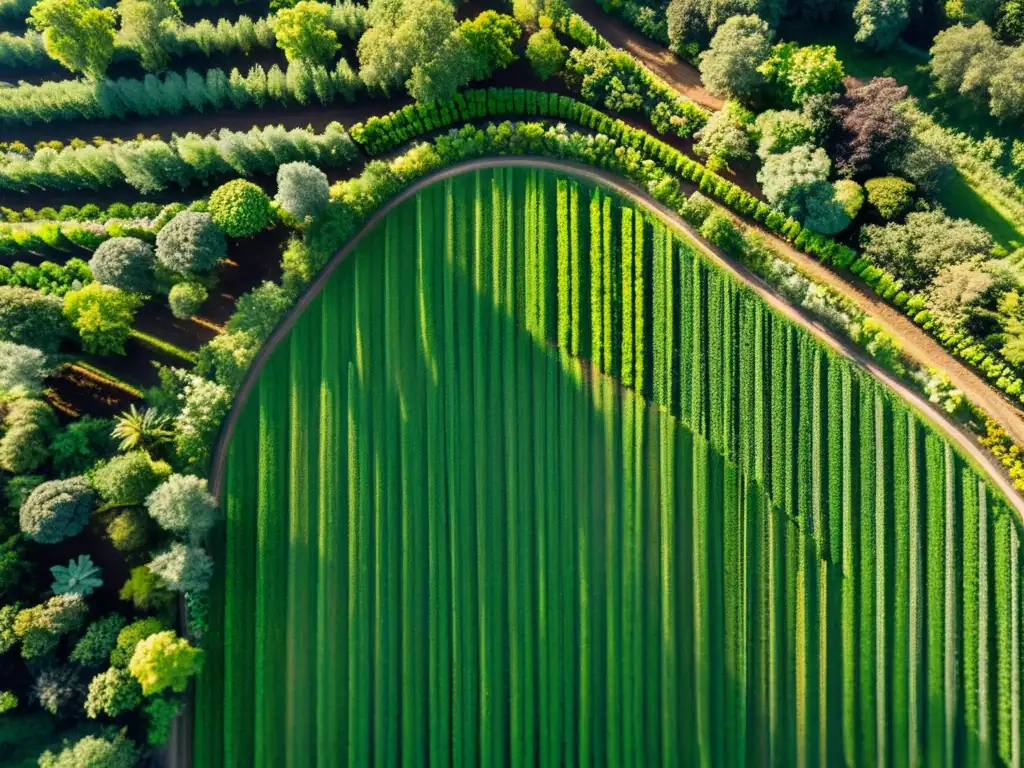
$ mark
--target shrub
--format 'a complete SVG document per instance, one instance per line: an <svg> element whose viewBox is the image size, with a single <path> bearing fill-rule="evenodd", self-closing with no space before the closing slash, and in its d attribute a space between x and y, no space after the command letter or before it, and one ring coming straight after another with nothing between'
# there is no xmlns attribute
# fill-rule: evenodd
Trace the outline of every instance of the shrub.
<svg viewBox="0 0 1024 768"><path fill-rule="evenodd" d="M116 450L116 444L111 435L112 422L108 419L89 416L84 416L70 423L52 441L52 460L54 469L59 476L64 477L83 473L100 459L110 455Z"/></svg>
<svg viewBox="0 0 1024 768"><path fill-rule="evenodd" d="M301 221L319 214L329 204L329 183L327 177L320 169L303 162L294 162L281 165L277 174L278 191L275 200L280 207Z"/></svg>
<svg viewBox="0 0 1024 768"><path fill-rule="evenodd" d="M64 315L78 331L84 350L94 354L124 354L124 344L130 334L136 311L143 301L136 295L97 283L93 283L67 294L64 301Z"/></svg>
<svg viewBox="0 0 1024 768"><path fill-rule="evenodd" d="M182 383L181 399L184 403L177 415L175 422L176 449L180 459L190 465L201 465L205 463L219 428L231 405L230 391L222 385L185 372Z"/></svg>
<svg viewBox="0 0 1024 768"><path fill-rule="evenodd" d="M168 427L170 418L153 407L139 411L132 403L129 410L118 416L114 427L110 434L112 439L120 439L119 449L123 451L142 450L151 452L157 447L167 442L173 437L173 433Z"/></svg>
<svg viewBox="0 0 1024 768"><path fill-rule="evenodd" d="M95 497L85 477L74 477L64 480L56 480L44 482L35 488L22 506L19 514L21 530L37 542L51 544L76 535L84 529L93 508Z"/></svg>
<svg viewBox="0 0 1024 768"><path fill-rule="evenodd" d="M97 282L126 291L138 293L147 293L151 290L153 282L154 250L152 245L134 237L113 237L101 244L94 253L88 264L92 276Z"/></svg>
<svg viewBox="0 0 1024 768"><path fill-rule="evenodd" d="M680 212L683 217L696 226L700 226L714 209L715 207L713 202L699 192L693 192L681 208Z"/></svg>
<svg viewBox="0 0 1024 768"><path fill-rule="evenodd" d="M122 511L107 524L106 531L108 537L115 548L122 552L128 553L140 550L148 544L150 537L150 533L147 514L140 508L134 507Z"/></svg>
<svg viewBox="0 0 1024 768"><path fill-rule="evenodd" d="M17 512L33 490L46 480L45 475L22 475L9 478L4 491L8 506L13 511Z"/></svg>
<svg viewBox="0 0 1024 768"><path fill-rule="evenodd" d="M118 634L115 649L111 652L110 663L114 666L125 668L131 659L138 643L152 635L166 630L168 626L164 620L157 617L148 617L136 621L122 628Z"/></svg>
<svg viewBox="0 0 1024 768"><path fill-rule="evenodd" d="M744 240L742 232L730 216L720 211L714 210L706 218L700 228L701 235L711 242L734 256L742 256L744 249Z"/></svg>
<svg viewBox="0 0 1024 768"><path fill-rule="evenodd" d="M267 281L238 299L235 313L228 322L228 330L234 332L245 332L261 342L266 340L289 307L290 302L282 287L271 281Z"/></svg>
<svg viewBox="0 0 1024 768"><path fill-rule="evenodd" d="M185 691L189 679L201 670L203 659L203 650L192 647L186 639L178 637L171 631L164 631L152 635L141 641L135 649L128 666L130 672L140 684L144 695L151 696L167 689L180 693Z"/></svg>
<svg viewBox="0 0 1024 768"><path fill-rule="evenodd" d="M138 758L136 746L121 733L113 738L94 736L85 736L72 746L64 749L55 755L48 750L39 758L39 768L135 768Z"/></svg>
<svg viewBox="0 0 1024 768"><path fill-rule="evenodd" d="M122 600L130 601L138 610L147 611L163 608L173 601L173 594L167 590L160 580L146 565L131 568L130 576L123 586L119 594Z"/></svg>
<svg viewBox="0 0 1024 768"><path fill-rule="evenodd" d="M89 717L94 719L104 714L110 717L116 717L123 712L138 708L142 703L141 687L128 671L117 667L111 667L93 678L89 685L85 708Z"/></svg>
<svg viewBox="0 0 1024 768"><path fill-rule="evenodd" d="M758 115L753 126L753 133L758 142L757 154L763 161L768 155L784 153L799 145L811 143L813 138L813 124L803 113L790 110L779 111L769 110Z"/></svg>
<svg viewBox="0 0 1024 768"><path fill-rule="evenodd" d="M560 42L552 29L547 28L531 35L528 41L526 55L534 72L541 80L545 80L562 70L565 64L567 53L566 47Z"/></svg>
<svg viewBox="0 0 1024 768"><path fill-rule="evenodd" d="M36 678L33 690L34 695L41 707L52 715L59 716L66 714L72 703L81 697L81 681L78 674L78 670L72 665L63 665L43 669Z"/></svg>
<svg viewBox="0 0 1024 768"><path fill-rule="evenodd" d="M88 555L80 555L77 559L69 561L68 566L54 566L50 568L54 581L51 587L54 594L75 594L86 597L103 584L99 569Z"/></svg>
<svg viewBox="0 0 1024 768"><path fill-rule="evenodd" d="M329 62L340 47L337 38L337 33L328 24L331 13L331 6L310 0L302 0L293 6L279 9L272 23L276 38L277 46L283 50L288 61L302 61L314 64L323 64Z"/></svg>
<svg viewBox="0 0 1024 768"><path fill-rule="evenodd" d="M202 548L174 542L167 551L155 557L148 565L149 570L159 577L171 590L179 592L203 592L208 588L213 572L213 561Z"/></svg>
<svg viewBox="0 0 1024 768"><path fill-rule="evenodd" d="M194 538L201 537L211 528L217 518L217 501L208 491L205 480L191 475L175 475L171 476L148 496L146 503L150 516L164 529L180 535L189 535Z"/></svg>
<svg viewBox="0 0 1024 768"><path fill-rule="evenodd" d="M849 219L854 219L859 213L863 205L865 198L864 188L853 180L841 180L834 183L835 195L835 199L845 212Z"/></svg>
<svg viewBox="0 0 1024 768"><path fill-rule="evenodd" d="M185 275L204 274L211 270L226 256L227 246L223 231L213 220L209 214L190 211L181 211L157 234L156 247L156 257L160 264L172 272Z"/></svg>
<svg viewBox="0 0 1024 768"><path fill-rule="evenodd" d="M19 396L35 396L41 393L43 380L48 370L45 355L38 349L10 342L0 341L0 391Z"/></svg>
<svg viewBox="0 0 1024 768"><path fill-rule="evenodd" d="M124 618L118 614L112 614L89 624L85 633L75 646L70 656L70 660L86 667L98 667L108 663L111 653L116 646L118 634L125 622Z"/></svg>
<svg viewBox="0 0 1024 768"><path fill-rule="evenodd" d="M0 340L37 348L47 353L56 352L62 338L67 335L68 327L63 315L63 302L55 296L42 294L34 290L18 286L0 286Z"/></svg>
<svg viewBox="0 0 1024 768"><path fill-rule="evenodd" d="M117 456L96 469L93 476L93 486L105 503L119 506L138 505L143 503L148 495L165 479L170 475L170 467L163 461L153 462L145 451L140 450Z"/></svg>
<svg viewBox="0 0 1024 768"><path fill-rule="evenodd" d="M913 196L916 189L913 184L901 178L892 176L871 179L865 182L867 200L879 213L884 219L889 220L896 218L908 210L913 202Z"/></svg>
<svg viewBox="0 0 1024 768"><path fill-rule="evenodd" d="M20 612L20 606L16 604L0 606L0 654L3 654L15 646L18 640L18 636L15 630L15 625L17 617Z"/></svg>
<svg viewBox="0 0 1024 768"><path fill-rule="evenodd" d="M40 427L47 435L52 434L58 426L57 417L53 408L43 401L29 398L21 398L14 401L10 406L6 416L6 424L11 427L26 425L32 425Z"/></svg>
<svg viewBox="0 0 1024 768"><path fill-rule="evenodd" d="M4 714L17 708L19 702L17 695L12 691L7 690L3 691L0 691L0 714Z"/></svg>
<svg viewBox="0 0 1024 768"><path fill-rule="evenodd" d="M21 423L11 427L0 441L0 467L13 474L26 474L38 468L45 462L49 454L47 433L39 426L31 423Z"/></svg>
<svg viewBox="0 0 1024 768"><path fill-rule="evenodd" d="M161 698L157 698L152 700L143 708L147 718L147 743L153 747L163 746L170 739L171 726L181 706L178 701Z"/></svg>
<svg viewBox="0 0 1024 768"><path fill-rule="evenodd" d="M229 182L215 190L210 196L209 209L214 221L221 226L227 236L238 238L249 236L266 228L273 220L273 213L269 199L262 189L251 182L239 179Z"/></svg>
<svg viewBox="0 0 1024 768"><path fill-rule="evenodd" d="M14 633L22 643L22 656L26 659L31 659L46 655L55 649L63 635L81 628L88 614L88 607L81 596L72 594L53 596L41 605L20 611L15 617L13 627Z"/></svg>
<svg viewBox="0 0 1024 768"><path fill-rule="evenodd" d="M764 78L758 69L770 56L772 34L767 23L754 15L737 15L731 17L717 29L708 49L700 55L700 68L702 81L711 92L725 97L748 98L753 96L764 86Z"/></svg>
<svg viewBox="0 0 1024 768"><path fill-rule="evenodd" d="M174 285L169 292L169 304L172 314L179 319L185 319L193 317L208 297L208 293L205 287L195 282L182 282Z"/></svg>

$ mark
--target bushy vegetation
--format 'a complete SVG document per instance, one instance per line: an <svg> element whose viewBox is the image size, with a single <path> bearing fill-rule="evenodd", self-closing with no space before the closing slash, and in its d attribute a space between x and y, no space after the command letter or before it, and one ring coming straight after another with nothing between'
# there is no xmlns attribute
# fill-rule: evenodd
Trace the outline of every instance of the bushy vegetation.
<svg viewBox="0 0 1024 768"><path fill-rule="evenodd" d="M266 228L274 218L269 199L262 189L253 183L242 180L235 180L216 189L210 196L209 209L214 222L220 226L226 235L237 238L249 236Z"/></svg>

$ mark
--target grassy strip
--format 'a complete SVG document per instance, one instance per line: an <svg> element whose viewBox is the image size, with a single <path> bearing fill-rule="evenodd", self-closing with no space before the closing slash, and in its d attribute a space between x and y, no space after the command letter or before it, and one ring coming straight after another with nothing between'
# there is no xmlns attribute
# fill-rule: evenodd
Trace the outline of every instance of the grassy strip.
<svg viewBox="0 0 1024 768"><path fill-rule="evenodd" d="M123 391L136 398L142 399L144 396L142 391L119 378L84 361L78 361L69 365L71 369L81 374L85 375L106 385L114 387Z"/></svg>
<svg viewBox="0 0 1024 768"><path fill-rule="evenodd" d="M140 331L136 329L132 329L130 336L150 348L157 351L177 358L191 365L195 365L198 360L198 355L183 349L175 345Z"/></svg>

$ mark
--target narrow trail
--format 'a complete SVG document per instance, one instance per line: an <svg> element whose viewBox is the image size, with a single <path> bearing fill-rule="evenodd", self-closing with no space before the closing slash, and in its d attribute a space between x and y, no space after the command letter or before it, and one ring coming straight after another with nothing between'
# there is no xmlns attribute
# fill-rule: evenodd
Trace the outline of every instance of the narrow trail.
<svg viewBox="0 0 1024 768"><path fill-rule="evenodd" d="M972 369L953 356L932 337L854 276L835 272L773 233L759 228L774 246L815 280L840 291L877 319L899 340L908 356L922 363L940 368L949 376L954 386L963 391L969 399L998 421L1016 441L1024 443L1024 415L1019 406L990 385ZM591 2L580 2L575 10L613 44L627 51L658 74L681 94L705 106L716 109L721 107L724 102L708 92L701 84L698 70L631 27L607 14ZM750 179L732 179L751 192Z"/></svg>
<svg viewBox="0 0 1024 768"><path fill-rule="evenodd" d="M871 374L916 408L927 421L954 441L971 460L982 467L1024 520L1024 500L1013 488L1002 468L991 455L981 449L969 433L949 420L943 411L888 372L849 339L840 336L818 323L807 311L792 305L763 280L725 252L704 242L693 228L674 211L649 197L642 189L608 171L573 162L537 157L514 157L505 156L478 159L454 165L420 179L379 208L332 259L282 320L254 359L218 435L211 468L210 489L218 497L223 484L228 448L237 422L266 362L305 310L319 294L335 271L377 225L393 210L421 190L442 180L478 169L510 166L544 168L599 184L659 214L665 222L690 239L712 263L749 287L772 309L807 330L838 353L869 370Z"/></svg>

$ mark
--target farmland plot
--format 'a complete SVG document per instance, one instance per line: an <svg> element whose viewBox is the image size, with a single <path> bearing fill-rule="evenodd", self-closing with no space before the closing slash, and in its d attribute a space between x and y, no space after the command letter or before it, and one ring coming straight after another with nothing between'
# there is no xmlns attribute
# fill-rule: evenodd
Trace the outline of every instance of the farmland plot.
<svg viewBox="0 0 1024 768"><path fill-rule="evenodd" d="M471 172L425 189L388 216L335 272L264 366L232 436L223 487L226 519L216 544L225 565L211 605L211 655L197 691L195 761L200 766L482 765L958 764L1021 760L1020 532L1005 504L955 450L889 391L776 315L656 218L599 189L550 172L507 168Z"/></svg>

